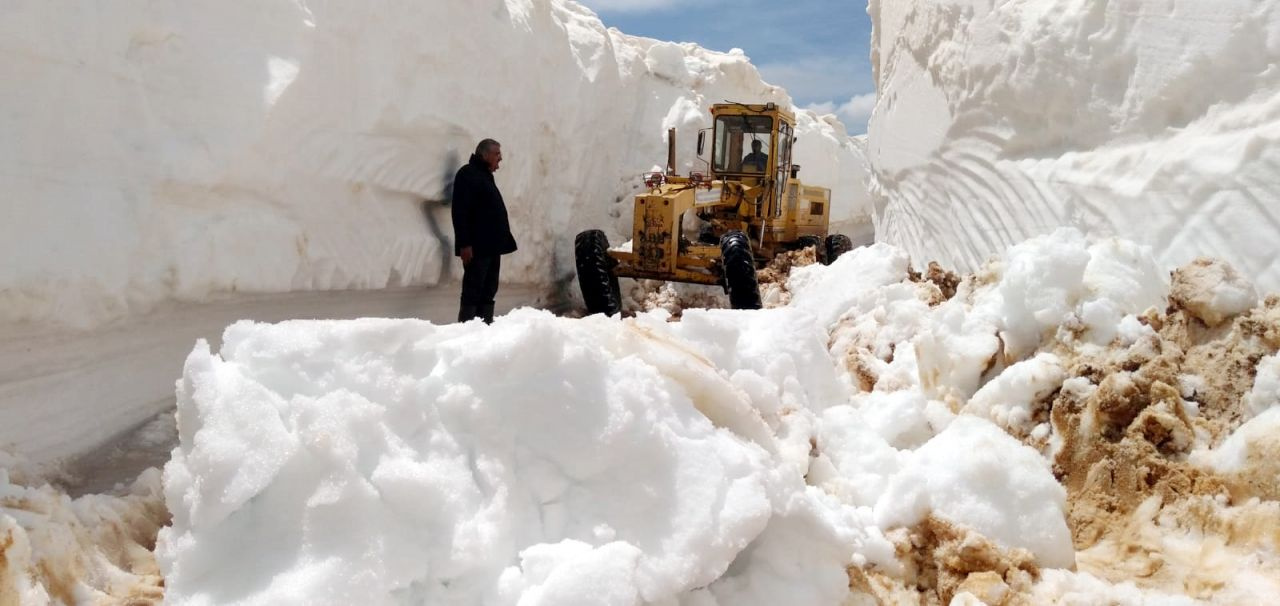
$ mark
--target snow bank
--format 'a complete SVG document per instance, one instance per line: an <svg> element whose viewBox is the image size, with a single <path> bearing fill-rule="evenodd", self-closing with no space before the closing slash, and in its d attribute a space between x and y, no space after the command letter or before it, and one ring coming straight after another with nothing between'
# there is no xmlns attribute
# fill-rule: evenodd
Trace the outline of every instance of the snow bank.
<svg viewBox="0 0 1280 606"><path fill-rule="evenodd" d="M1275 210L1280 200L1280 70L1280 4L1237 0L1217 2L1082 2L1067 0L994 4L977 0L905 1L870 0L869 10L875 25L872 53L880 100L870 121L868 146L878 239L905 248L920 266L932 259L959 270L975 270L991 255L1027 238L1067 224L1096 235L1116 235L1153 247L1158 264L1167 271L1203 255L1226 260L1268 292L1280 289L1280 267L1271 245L1280 222Z"/></svg>
<svg viewBox="0 0 1280 606"><path fill-rule="evenodd" d="M900 390L855 395L832 330L876 316L889 294L909 285L903 252L880 245L858 250L833 265L799 269L787 286L795 294L789 307L757 312L687 310L676 324L661 310L623 321L596 316L577 322L526 309L502 318L492 327L384 320L233 325L216 356L202 344L192 353L179 386L179 447L165 471L166 497L175 522L161 534L157 556L175 603L270 602L289 595L338 604L360 594L381 602L570 603L589 595L595 603L627 604L678 599L707 604L769 604L802 590L814 604L838 603L849 594L848 566L904 572L889 532L935 516L1012 549L1026 549L1041 566L1070 567L1075 561L1063 514L1063 493L1043 457L984 420L956 415L923 391L915 351L945 355L946 347L913 342L911 333L886 320L871 331L899 337ZM1028 250L1058 251L1087 265L1091 254L1078 234L1064 232ZM1062 291L1079 293L1063 314L1089 300L1082 269ZM984 312L995 319L1010 298L1007 291ZM999 321L968 325L994 339ZM1027 272L1058 257L1046 252L1038 263L1027 254ZM946 394L966 390L939 379Z"/></svg>
<svg viewBox="0 0 1280 606"><path fill-rule="evenodd" d="M626 318L561 319L541 311L519 310L490 325L384 320L232 325L216 355L202 343L191 353L179 386L179 446L164 472L165 498L174 523L159 534L157 556L169 600L176 604L263 603L302 599L308 603L665 604L840 604L861 599L970 599L1006 595L1081 604L1108 596L1125 603L1162 602L1165 590L1226 603L1273 578L1276 495L1276 407L1256 417L1213 451L1210 431L1239 410L1217 408L1209 390L1178 401L1177 376L1200 373L1201 347L1185 329L1187 310L1152 310L1171 290L1147 247L1061 230L1027 241L955 287L911 276L904 251L883 243L859 249L830 266L799 267L786 283L790 305L754 312L685 309L678 323L663 309ZM1238 409L1262 407L1275 393L1268 373ZM1251 309L1249 334L1275 335L1276 318ZM1174 563L1148 579L1136 551ZM1182 481L1196 493L1161 499L1166 482ZM1127 478L1140 469L1159 470L1155 484ZM1230 504L1222 487L1253 498L1247 505ZM1203 364L1247 369L1213 357Z"/></svg>
<svg viewBox="0 0 1280 606"><path fill-rule="evenodd" d="M1025 548L1035 554L1042 565L1054 568L1072 568L1075 562L1070 533L1062 514L1065 507L1066 492L1053 476L1049 464L1035 450L1023 445L987 421L971 417L961 417L914 453L904 472L894 478L876 506L878 521L882 527L911 526L923 521L929 513L966 526L1006 546ZM1008 488L1018 486L1016 495L1007 494Z"/></svg>
<svg viewBox="0 0 1280 606"><path fill-rule="evenodd" d="M510 259L505 276L528 283L549 285L572 275L572 234L588 226L628 231L630 195L640 173L664 162L666 127L680 129L680 166L691 167L695 129L709 125L708 104L726 99L790 104L784 90L764 83L745 56L638 38L605 29L597 17L571 0L505 0L480 7L474 2L230 4L205 0L111 8L22 0L5 7L0 78L23 83L0 101L0 163L9 168L0 178L5 219L0 226L0 322L35 321L86 326L144 310L163 299L204 300L216 293L362 288L436 283L451 278L452 266L447 201L452 175L483 136L503 141L506 160L497 177L508 201L521 251ZM857 171L861 152L836 125L801 111L797 152L806 180L834 187L833 219L845 224L867 213Z"/></svg>

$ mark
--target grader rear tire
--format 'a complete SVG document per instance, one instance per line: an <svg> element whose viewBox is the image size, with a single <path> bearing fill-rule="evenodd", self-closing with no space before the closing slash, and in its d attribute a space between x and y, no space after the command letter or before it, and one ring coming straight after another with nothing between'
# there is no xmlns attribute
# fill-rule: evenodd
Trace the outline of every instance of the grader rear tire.
<svg viewBox="0 0 1280 606"><path fill-rule="evenodd" d="M725 282L733 309L758 309L762 307L756 274L755 262L747 236L738 230L726 234L722 237L720 243Z"/></svg>
<svg viewBox="0 0 1280 606"><path fill-rule="evenodd" d="M618 315L621 310L621 299L618 279L611 270L615 264L607 253L609 246L607 237L601 230L588 230L577 235L575 239L575 258L580 288L589 314L603 313L608 316Z"/></svg>
<svg viewBox="0 0 1280 606"><path fill-rule="evenodd" d="M826 259L825 264L831 264L842 255L854 249L851 239L847 236L842 234L832 234L827 236L825 243L826 245Z"/></svg>

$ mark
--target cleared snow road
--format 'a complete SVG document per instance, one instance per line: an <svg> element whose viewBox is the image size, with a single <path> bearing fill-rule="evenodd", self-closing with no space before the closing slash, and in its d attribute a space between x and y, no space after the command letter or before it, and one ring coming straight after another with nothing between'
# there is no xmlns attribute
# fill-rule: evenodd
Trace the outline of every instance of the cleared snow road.
<svg viewBox="0 0 1280 606"><path fill-rule="evenodd" d="M216 352L224 327L241 319L272 322L293 319L345 319L363 317L417 317L440 323L452 322L456 316L457 286L439 288L295 293L239 297L206 304L170 306L140 318L89 332L51 332L0 326L0 449L19 452L38 464L81 455L67 466L74 493L105 491L117 482L129 482L145 467L164 463L176 436L169 413L174 405L174 382L180 375L183 363L197 339L206 338ZM498 297L500 314L520 305L544 306L541 290L531 287L504 286Z"/></svg>

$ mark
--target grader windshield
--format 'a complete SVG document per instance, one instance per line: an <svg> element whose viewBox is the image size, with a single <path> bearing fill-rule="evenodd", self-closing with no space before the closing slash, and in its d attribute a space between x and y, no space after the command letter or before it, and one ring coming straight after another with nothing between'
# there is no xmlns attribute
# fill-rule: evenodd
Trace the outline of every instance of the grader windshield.
<svg viewBox="0 0 1280 606"><path fill-rule="evenodd" d="M713 156L713 170L718 173L761 174L768 172L772 150L773 119L769 116L749 115L724 115L717 118L716 123Z"/></svg>

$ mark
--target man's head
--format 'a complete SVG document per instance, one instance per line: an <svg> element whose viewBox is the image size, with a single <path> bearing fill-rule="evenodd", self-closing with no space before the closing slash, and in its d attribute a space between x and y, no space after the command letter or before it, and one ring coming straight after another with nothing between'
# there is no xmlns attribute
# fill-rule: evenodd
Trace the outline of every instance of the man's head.
<svg viewBox="0 0 1280 606"><path fill-rule="evenodd" d="M483 139L477 146L475 153L478 156L486 163L491 172L498 170L500 162L502 161L501 146L498 142L492 139Z"/></svg>
<svg viewBox="0 0 1280 606"><path fill-rule="evenodd" d="M753 153L760 153L763 145L762 141L758 140L753 140L751 146Z"/></svg>

